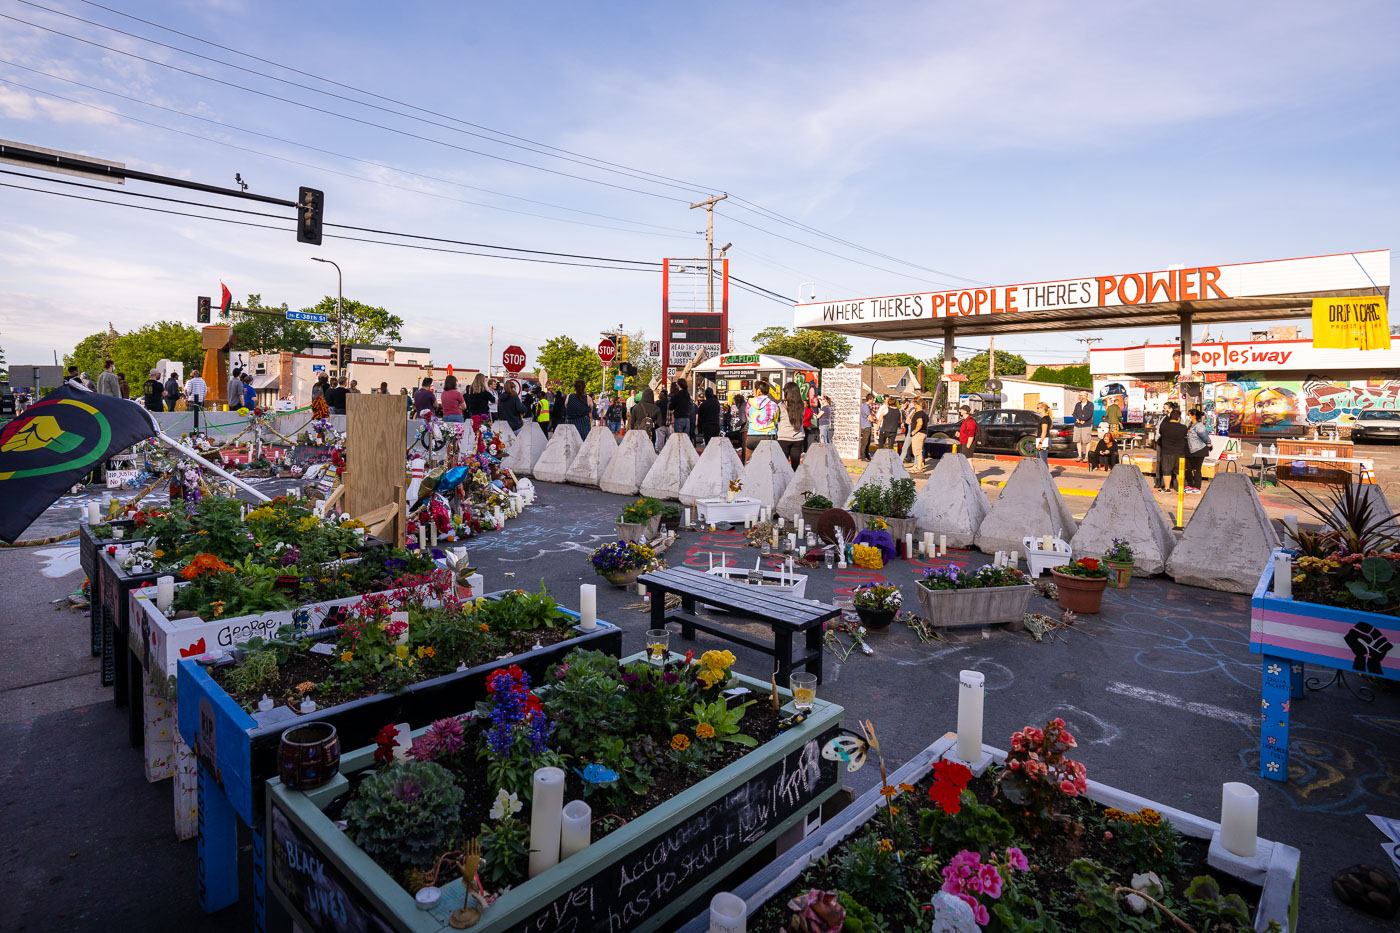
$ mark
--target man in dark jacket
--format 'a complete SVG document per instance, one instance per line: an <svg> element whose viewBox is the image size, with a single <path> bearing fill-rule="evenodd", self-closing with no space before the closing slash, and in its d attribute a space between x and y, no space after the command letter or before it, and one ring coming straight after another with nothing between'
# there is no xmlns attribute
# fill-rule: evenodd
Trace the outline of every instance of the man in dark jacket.
<svg viewBox="0 0 1400 933"><path fill-rule="evenodd" d="M165 383L165 397L166 409L174 412L177 401L181 398L181 387L174 371L171 371Z"/></svg>
<svg viewBox="0 0 1400 933"><path fill-rule="evenodd" d="M1186 438L1187 430L1180 420L1179 410L1169 409L1166 420L1162 422L1159 429L1155 485L1158 490L1174 488L1180 460L1186 456Z"/></svg>
<svg viewBox="0 0 1400 933"><path fill-rule="evenodd" d="M433 378L424 376L420 387L413 392L413 405L412 418L420 417L420 413L425 410L434 411L436 406L436 396L433 390Z"/></svg>

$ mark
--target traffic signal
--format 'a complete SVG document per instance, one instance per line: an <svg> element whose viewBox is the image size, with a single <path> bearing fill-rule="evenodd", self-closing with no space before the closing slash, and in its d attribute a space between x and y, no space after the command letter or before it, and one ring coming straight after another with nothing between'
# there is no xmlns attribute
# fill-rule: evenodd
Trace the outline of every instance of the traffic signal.
<svg viewBox="0 0 1400 933"><path fill-rule="evenodd" d="M621 360L625 362L629 360L629 338L625 333L618 336L617 345L617 355Z"/></svg>
<svg viewBox="0 0 1400 933"><path fill-rule="evenodd" d="M342 373L346 370L351 360L351 347L343 344L340 350L339 366Z"/></svg>
<svg viewBox="0 0 1400 933"><path fill-rule="evenodd" d="M197 322L203 324L207 324L211 322L211 301L210 297L204 296L197 297Z"/></svg>
<svg viewBox="0 0 1400 933"><path fill-rule="evenodd" d="M300 187L297 202L298 215L297 220L297 242L315 245L322 245L322 217L324 196L322 191L305 187Z"/></svg>
<svg viewBox="0 0 1400 933"><path fill-rule="evenodd" d="M637 368L629 362L624 362L619 365L619 372L624 376L630 377L638 374Z"/></svg>

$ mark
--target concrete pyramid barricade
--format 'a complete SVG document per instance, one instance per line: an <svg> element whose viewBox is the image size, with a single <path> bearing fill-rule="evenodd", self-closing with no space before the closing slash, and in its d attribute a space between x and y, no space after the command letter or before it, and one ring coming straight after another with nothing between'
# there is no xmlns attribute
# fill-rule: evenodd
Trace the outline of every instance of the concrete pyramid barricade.
<svg viewBox="0 0 1400 933"><path fill-rule="evenodd" d="M1134 575L1151 575L1163 573L1176 542L1171 526L1140 469L1133 464L1119 464L1113 468L1070 543L1075 558L1102 556L1114 538L1126 539L1134 551Z"/></svg>
<svg viewBox="0 0 1400 933"><path fill-rule="evenodd" d="M948 545L958 548L972 547L982 522L990 512L991 506L969 461L963 454L945 454L940 459L916 500L910 516L915 519L918 532L946 536Z"/></svg>
<svg viewBox="0 0 1400 933"><path fill-rule="evenodd" d="M699 459L689 438L678 434L671 434L641 483L639 492L643 496L666 500L679 498L681 490L689 478Z"/></svg>
<svg viewBox="0 0 1400 933"><path fill-rule="evenodd" d="M810 494L821 494L837 504L845 504L852 490L852 484L849 473L834 447L826 443L817 443L808 448L793 478L779 500L775 513L793 522L800 514L803 502Z"/></svg>
<svg viewBox="0 0 1400 933"><path fill-rule="evenodd" d="M843 503L847 508L856 490L868 485L887 485L894 480L910 478L899 454L895 449L881 448L875 454Z"/></svg>
<svg viewBox="0 0 1400 933"><path fill-rule="evenodd" d="M990 554L1000 550L1022 550L1024 536L1053 534L1069 542L1076 532L1076 523L1055 484L1047 466L1036 458L1023 458L993 504L991 510L979 527L974 543L982 552Z"/></svg>
<svg viewBox="0 0 1400 933"><path fill-rule="evenodd" d="M600 479L599 486L604 492L635 497L640 489L641 483L658 458L650 437L642 430L633 430L626 433Z"/></svg>
<svg viewBox="0 0 1400 933"><path fill-rule="evenodd" d="M519 434L515 438L506 457L502 461L502 466L511 469L516 476L531 476L536 465L546 448L548 441L539 425L534 422L526 422Z"/></svg>
<svg viewBox="0 0 1400 933"><path fill-rule="evenodd" d="M574 424L558 424L534 467L532 475L538 481L558 483L564 482L570 466L582 447L583 442Z"/></svg>
<svg viewBox="0 0 1400 933"><path fill-rule="evenodd" d="M726 438L717 438L714 442L708 443L679 492L678 498L683 505L694 507L698 499L726 498L730 481L739 478L745 467Z"/></svg>
<svg viewBox="0 0 1400 933"><path fill-rule="evenodd" d="M1373 523L1385 517L1393 515L1396 510L1391 507L1381 487L1375 484L1360 484L1353 487L1355 491L1370 507L1368 522ZM1393 517L1376 530L1378 534L1400 539L1400 524ZM1345 526L1340 516L1340 507L1332 511L1328 523L1330 527L1339 529Z"/></svg>
<svg viewBox="0 0 1400 933"><path fill-rule="evenodd" d="M1248 476L1240 473L1221 473L1212 479L1167 562L1167 572L1176 582L1230 592L1249 594L1253 592L1273 549L1280 544L1277 530L1268 517Z"/></svg>
<svg viewBox="0 0 1400 933"><path fill-rule="evenodd" d="M794 478L794 471L776 441L764 439L751 454L741 476L743 487L740 496L756 499L771 512L776 510L777 505Z"/></svg>
<svg viewBox="0 0 1400 933"><path fill-rule="evenodd" d="M603 475L617 451L617 444L611 432L607 428L594 425L591 429L579 452L570 465L566 477L566 481L574 484L597 487Z"/></svg>

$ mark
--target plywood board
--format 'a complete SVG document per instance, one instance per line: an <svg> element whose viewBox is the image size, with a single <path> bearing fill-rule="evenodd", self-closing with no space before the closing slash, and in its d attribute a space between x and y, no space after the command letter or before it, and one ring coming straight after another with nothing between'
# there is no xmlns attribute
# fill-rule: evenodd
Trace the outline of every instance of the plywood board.
<svg viewBox="0 0 1400 933"><path fill-rule="evenodd" d="M364 515L396 500L395 487L405 483L405 456L406 414L401 397L364 394L347 395L346 428L347 471L344 480L346 490L344 508L352 516Z"/></svg>

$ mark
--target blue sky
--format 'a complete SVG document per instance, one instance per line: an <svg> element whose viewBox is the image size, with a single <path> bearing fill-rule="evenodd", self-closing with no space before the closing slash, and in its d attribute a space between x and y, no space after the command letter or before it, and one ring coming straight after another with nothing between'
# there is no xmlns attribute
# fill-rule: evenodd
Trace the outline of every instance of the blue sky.
<svg viewBox="0 0 1400 933"><path fill-rule="evenodd" d="M1390 247L1398 207L1397 7L1388 3L1052 3L542 4L170 2L103 1L105 5L220 44L505 133L686 182L687 188L639 180L458 133L482 131L436 116L431 125L235 70L235 64L361 100L363 95L186 39L77 0L35 2L215 58L207 62L11 0L0 0L1 13L193 71L442 141L446 146L314 112L0 19L0 107L0 137L124 162L133 167L228 186L238 171L257 193L292 198L301 184L326 190L327 221L534 249L653 261L704 252L698 191L728 191L734 200L716 211L717 243L730 242L733 274L788 296L810 280L822 300L890 294L961 281L868 254L742 209L738 197L858 245L934 270L992 284ZM341 263L347 294L405 317L404 343L432 346L435 362L483 366L492 324L497 355L507 342L533 350L559 332L591 343L604 325L660 333L660 276L514 262L327 239L320 249L295 243L293 233L144 212L0 187L0 343L11 363L45 362L111 321L121 331L158 319L193 320L195 295L218 296L218 283L299 309L334 291L334 271L309 259L320 254ZM730 310L740 349L762 327L792 323L790 307L737 291ZM1075 334L1001 341L1034 361L1063 362L1083 354ZM467 153L467 147L649 192L620 190ZM63 78L242 128L236 131L80 87ZM1104 331L1106 346L1174 336L1161 331ZM153 202L142 203L269 224L287 222ZM284 214L288 211L196 195L192 199ZM133 183L127 189L183 198L183 193ZM0 182L55 189L63 187L0 175ZM291 142L353 156L376 166L298 147ZM141 199L66 189L125 203Z"/></svg>

